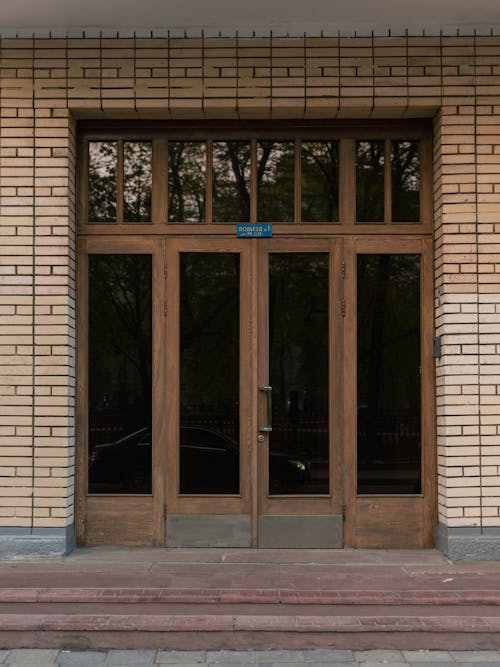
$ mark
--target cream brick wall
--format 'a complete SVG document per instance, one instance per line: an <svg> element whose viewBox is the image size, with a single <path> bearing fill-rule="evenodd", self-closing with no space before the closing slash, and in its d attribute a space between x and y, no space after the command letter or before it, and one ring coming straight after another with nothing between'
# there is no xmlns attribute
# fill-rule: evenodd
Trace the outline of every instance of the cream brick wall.
<svg viewBox="0 0 500 667"><path fill-rule="evenodd" d="M500 39L496 37L348 38L266 38L246 39L5 39L0 42L0 237L0 393L0 526L61 527L72 523L74 415L74 340L75 150L73 118L320 118L435 117L436 326L444 344L436 375L440 521L449 526L500 526Z"/></svg>

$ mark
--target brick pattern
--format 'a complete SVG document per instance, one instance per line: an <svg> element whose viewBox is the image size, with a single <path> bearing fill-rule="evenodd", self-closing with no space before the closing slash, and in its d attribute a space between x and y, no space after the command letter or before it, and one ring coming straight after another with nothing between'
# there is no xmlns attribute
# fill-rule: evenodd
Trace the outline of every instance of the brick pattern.
<svg viewBox="0 0 500 667"><path fill-rule="evenodd" d="M440 520L450 526L500 526L500 213L500 40L496 37L328 38L269 38L221 39L5 39L0 41L0 314L0 403L0 526L62 527L72 522L74 409L74 357L75 149L73 117L182 118L354 118L434 116L435 127L436 322L444 353L437 365L437 393Z"/></svg>

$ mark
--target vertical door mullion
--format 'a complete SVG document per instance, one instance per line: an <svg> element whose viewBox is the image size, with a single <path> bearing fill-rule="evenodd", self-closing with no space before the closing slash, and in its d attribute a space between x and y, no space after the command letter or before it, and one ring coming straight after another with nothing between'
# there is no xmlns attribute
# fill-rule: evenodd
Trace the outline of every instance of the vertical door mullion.
<svg viewBox="0 0 500 667"><path fill-rule="evenodd" d="M165 243L166 271L166 290L165 301L166 309L165 338L163 348L168 388L164 398L165 403L164 418L165 422L164 431L166 435L163 445L166 449L166 510L168 514L175 514L177 510L177 500L179 488L179 467L178 454L179 422L179 253L174 240L166 239Z"/></svg>
<svg viewBox="0 0 500 667"><path fill-rule="evenodd" d="M152 298L152 409L152 486L154 515L153 520L153 545L158 546L163 546L165 541L164 509L165 499L165 477L166 455L164 444L166 440L164 409L164 402L167 395L167 378L164 355L167 348L165 344L165 331L166 315L165 272L166 263L165 252L165 242L153 245L152 287L153 291Z"/></svg>

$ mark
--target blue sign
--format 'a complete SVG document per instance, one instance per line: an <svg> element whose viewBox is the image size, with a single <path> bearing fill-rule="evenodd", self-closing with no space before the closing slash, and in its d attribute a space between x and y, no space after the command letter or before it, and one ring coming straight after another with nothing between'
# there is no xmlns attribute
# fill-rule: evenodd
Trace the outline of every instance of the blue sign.
<svg viewBox="0 0 500 667"><path fill-rule="evenodd" d="M236 229L236 234L238 238L267 238L272 237L272 224L262 224L244 223L242 224L237 224Z"/></svg>

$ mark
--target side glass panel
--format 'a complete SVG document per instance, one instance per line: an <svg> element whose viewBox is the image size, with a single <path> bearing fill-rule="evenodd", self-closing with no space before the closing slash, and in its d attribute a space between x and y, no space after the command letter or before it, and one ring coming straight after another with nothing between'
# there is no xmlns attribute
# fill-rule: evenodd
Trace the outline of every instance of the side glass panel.
<svg viewBox="0 0 500 667"><path fill-rule="evenodd" d="M420 356L420 255L393 254L358 255L357 268L358 319L357 324L357 351L358 363L357 380L358 464L357 481L359 494L418 494L421 490L421 397Z"/></svg>
<svg viewBox="0 0 500 667"><path fill-rule="evenodd" d="M250 149L250 141L213 141L213 187L212 216L214 222L248 222L250 218L250 172L251 168Z"/></svg>
<svg viewBox="0 0 500 667"><path fill-rule="evenodd" d="M338 222L339 156L338 141L303 141L301 147L301 219L305 222Z"/></svg>
<svg viewBox="0 0 500 667"><path fill-rule="evenodd" d="M295 176L294 169L295 145L293 141L258 141L257 146L257 218L259 222L294 222L294 180Z"/></svg>
<svg viewBox="0 0 500 667"><path fill-rule="evenodd" d="M206 142L198 141L169 141L168 146L168 221L174 223L205 223L206 183Z"/></svg>
<svg viewBox="0 0 500 667"><path fill-rule="evenodd" d="M239 316L239 253L221 253L187 252L180 255L180 494L239 494L239 339L240 335Z"/></svg>
<svg viewBox="0 0 500 667"><path fill-rule="evenodd" d="M420 172L419 143L415 141L392 141L391 162L392 186L392 221L397 222L418 222L420 217Z"/></svg>
<svg viewBox="0 0 500 667"><path fill-rule="evenodd" d="M90 141L88 145L88 218L89 222L107 223L116 222L117 210L117 165L118 145L117 141Z"/></svg>
<svg viewBox="0 0 500 667"><path fill-rule="evenodd" d="M356 221L368 223L384 223L384 159L385 141L356 141Z"/></svg>
<svg viewBox="0 0 500 667"><path fill-rule="evenodd" d="M89 255L89 262L89 493L150 494L151 490L151 364L152 349L151 306L152 264L150 255Z"/></svg>
<svg viewBox="0 0 500 667"><path fill-rule="evenodd" d="M269 377L272 388L273 428L269 440L269 494L329 494L329 425L328 414L329 390L329 253L272 253L269 257Z"/></svg>
<svg viewBox="0 0 500 667"><path fill-rule="evenodd" d="M148 141L125 141L123 145L124 157L124 179L123 183L124 209L124 222L151 222L152 181L152 143Z"/></svg>

